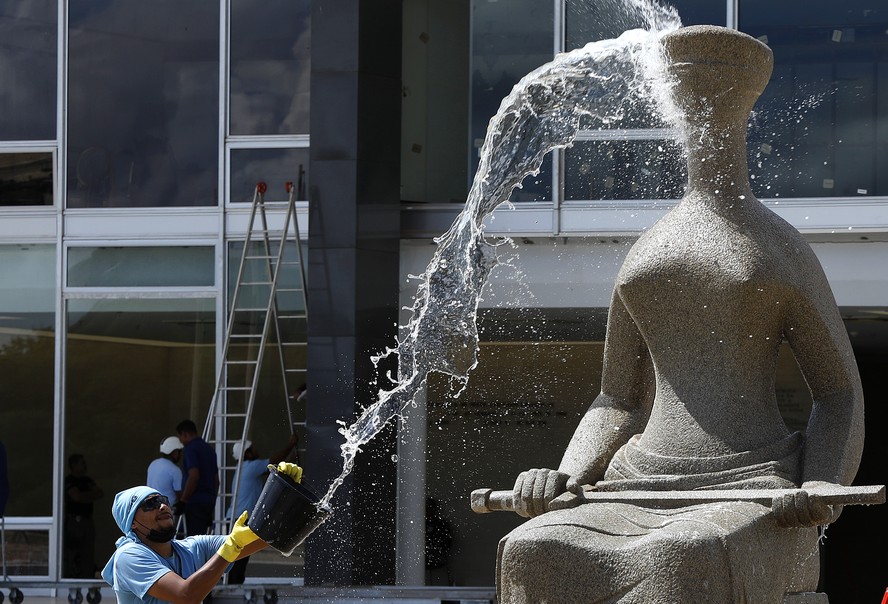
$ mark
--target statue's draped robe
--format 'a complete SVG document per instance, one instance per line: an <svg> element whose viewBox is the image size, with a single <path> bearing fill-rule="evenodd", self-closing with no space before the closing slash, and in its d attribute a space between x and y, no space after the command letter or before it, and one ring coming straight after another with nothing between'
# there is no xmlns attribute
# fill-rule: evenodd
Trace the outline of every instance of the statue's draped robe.
<svg viewBox="0 0 888 604"><path fill-rule="evenodd" d="M716 603L780 604L786 592L815 591L819 576L818 528L785 529L777 527L767 506L749 502L724 502L667 509L618 503L587 503L571 509L548 512L519 526L500 542L497 565L498 591L501 604L585 603ZM759 450L721 457L685 459L659 456L640 449L635 436L616 454L598 488L602 490L732 489L739 488L793 488L798 474L803 438L797 433ZM767 563L778 559L782 564Z"/></svg>

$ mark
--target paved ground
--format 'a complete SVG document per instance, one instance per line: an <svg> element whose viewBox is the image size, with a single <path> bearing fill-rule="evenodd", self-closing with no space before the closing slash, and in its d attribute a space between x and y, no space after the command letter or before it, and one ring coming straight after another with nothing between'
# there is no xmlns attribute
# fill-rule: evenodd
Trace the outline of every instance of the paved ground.
<svg viewBox="0 0 888 604"><path fill-rule="evenodd" d="M494 604L495 593L492 587L440 587L436 586L420 587L376 586L347 588L294 586L289 584L271 584L261 585L249 583L243 586L233 587L222 586L214 592L213 604L369 604L395 601L399 604ZM23 588L24 599L21 604L76 604L68 596L68 587L57 589L56 596L48 596L46 588ZM101 604L116 604L116 599L110 588L102 588L101 593ZM4 587L0 592L4 599L3 604L9 604L9 589ZM87 592L82 589L80 601L84 604L100 604L87 600Z"/></svg>

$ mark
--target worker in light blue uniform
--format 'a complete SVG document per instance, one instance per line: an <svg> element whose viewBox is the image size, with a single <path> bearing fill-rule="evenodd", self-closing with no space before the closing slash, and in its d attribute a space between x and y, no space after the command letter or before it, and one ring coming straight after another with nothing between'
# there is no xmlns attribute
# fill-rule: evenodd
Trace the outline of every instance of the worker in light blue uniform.
<svg viewBox="0 0 888 604"><path fill-rule="evenodd" d="M246 525L248 512L241 514L228 536L200 535L174 541L175 527L169 500L154 489L144 486L136 486L120 492L116 495L112 507L112 515L124 536L116 541L116 549L102 572L102 578L113 587L119 604L174 602L200 602L209 594L232 563L269 546ZM280 463L277 469L299 482L303 470L295 464Z"/></svg>
<svg viewBox="0 0 888 604"><path fill-rule="evenodd" d="M298 437L294 432L289 438L287 445L268 458L260 458L257 449L250 440L245 440L234 443L232 447L232 455L239 465L234 477L234 484L238 484L236 499L236 511L229 505L226 516L229 521L237 517L243 512L251 513L259 498L265 485L270 467L278 465L296 451L298 463ZM244 583L249 557L243 557L232 566L228 574L228 584L240 584Z"/></svg>

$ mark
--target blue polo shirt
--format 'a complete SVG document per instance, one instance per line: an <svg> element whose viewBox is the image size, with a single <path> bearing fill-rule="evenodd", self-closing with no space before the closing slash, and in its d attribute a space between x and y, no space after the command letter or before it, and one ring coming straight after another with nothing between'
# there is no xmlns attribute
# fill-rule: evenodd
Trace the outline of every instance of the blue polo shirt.
<svg viewBox="0 0 888 604"><path fill-rule="evenodd" d="M109 564L103 576L113 587L119 604L132 604L141 603L158 604L162 601L146 593L156 581L169 572L175 572L183 578L189 577L200 568L215 554L225 541L226 537L217 535L200 535L172 541L173 555L169 558L164 558L140 542L130 541L122 545L115 551Z"/></svg>
<svg viewBox="0 0 888 604"><path fill-rule="evenodd" d="M186 481L190 469L195 467L199 470L200 478L195 491L188 501L199 504L215 504L217 489L216 482L218 474L217 458L214 449L200 437L196 437L184 446L183 452L184 456L183 475Z"/></svg>
<svg viewBox="0 0 888 604"><path fill-rule="evenodd" d="M268 471L269 459L246 460L242 461L241 469L242 475L238 489L237 500L238 512L233 515L230 505L227 514L228 519L237 519L244 510L248 511L252 517L252 511L266 483L266 475ZM237 481L238 477L237 472L233 480Z"/></svg>

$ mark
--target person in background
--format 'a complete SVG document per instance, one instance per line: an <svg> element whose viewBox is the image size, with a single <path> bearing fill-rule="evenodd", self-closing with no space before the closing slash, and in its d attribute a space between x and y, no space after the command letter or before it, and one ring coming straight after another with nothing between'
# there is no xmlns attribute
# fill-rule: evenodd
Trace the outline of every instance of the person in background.
<svg viewBox="0 0 888 604"><path fill-rule="evenodd" d="M176 517L181 516L182 506L179 502L182 492L183 477L182 470L179 464L183 445L177 436L169 436L160 443L159 451L161 456L153 460L149 465L147 471L146 485L156 490L169 499L171 507Z"/></svg>
<svg viewBox="0 0 888 604"><path fill-rule="evenodd" d="M260 458L259 453L249 440L234 443L232 447L232 455L235 460L240 461L239 467L235 474L232 492L237 488L235 501L237 513L233 514L231 504L226 514L229 520L239 515L243 512L252 512L265 484L269 471L269 465L274 466L287 459L296 448L298 444L298 437L294 432L290 437L286 446L268 458ZM242 557L234 563L228 574L228 584L240 584L244 582L246 569L250 557Z"/></svg>
<svg viewBox="0 0 888 604"><path fill-rule="evenodd" d="M83 455L75 453L68 457L69 474L65 477L64 488L64 505L65 517L63 539L63 576L70 578L94 578L97 570L95 562L95 527L93 517L93 503L103 496L103 491L87 474L87 464Z"/></svg>
<svg viewBox="0 0 888 604"><path fill-rule="evenodd" d="M117 493L112 506L113 518L123 534L115 543L115 550L100 575L113 588L119 604L174 602L200 602L209 595L232 562L269 546L247 526L248 512L242 513L228 535L198 535L179 540L173 540L176 530L173 513L167 498L156 490L146 486L135 486ZM301 481L302 469L295 464L280 463L277 469L297 481Z"/></svg>
<svg viewBox="0 0 888 604"><path fill-rule="evenodd" d="M218 464L216 454L212 447L198 435L196 426L192 420L184 420L176 426L177 435L184 446L183 453L183 471L184 483L181 496L179 500L184 506L184 514L188 536L206 534L211 527L214 517L214 508L219 487Z"/></svg>

